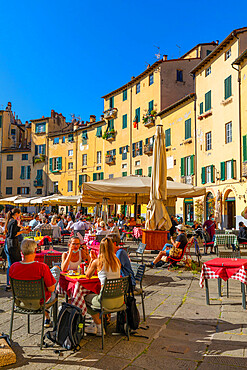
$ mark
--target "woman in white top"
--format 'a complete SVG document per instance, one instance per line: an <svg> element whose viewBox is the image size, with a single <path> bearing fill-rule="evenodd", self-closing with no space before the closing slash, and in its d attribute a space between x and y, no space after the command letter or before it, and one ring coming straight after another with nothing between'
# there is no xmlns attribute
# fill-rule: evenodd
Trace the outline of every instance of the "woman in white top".
<svg viewBox="0 0 247 370"><path fill-rule="evenodd" d="M100 227L101 228L97 229L96 235L108 235L109 231L109 230L106 229L106 225L104 221L101 221L100 223Z"/></svg>
<svg viewBox="0 0 247 370"><path fill-rule="evenodd" d="M77 270L78 266L83 262L87 260L90 262L90 257L87 248L82 246L82 250L79 250L80 246L80 241L78 237L72 237L69 242L69 251L64 253L63 252L62 258L61 269L63 272L71 270Z"/></svg>
<svg viewBox="0 0 247 370"><path fill-rule="evenodd" d="M120 270L121 266L120 262L116 256L114 252L114 246L111 238L106 237L101 241L100 245L99 258L94 258L97 257L93 255L86 273L86 278L91 278L94 274L97 268L99 278L101 283L101 287L103 287L106 278L109 279L115 279L120 278ZM90 294L85 297L88 312L90 313L94 321L94 323L89 326L85 328L86 333L95 334L99 336L101 335L101 321L98 310L100 309L100 295L94 294ZM124 296L116 298L108 299L103 302L104 307L109 309L113 309L121 306L124 302Z"/></svg>
<svg viewBox="0 0 247 370"><path fill-rule="evenodd" d="M51 222L50 224L53 230L53 237L54 239L58 239L60 242L61 236L61 230L59 226L57 224L57 220L55 216L53 218L52 216Z"/></svg>

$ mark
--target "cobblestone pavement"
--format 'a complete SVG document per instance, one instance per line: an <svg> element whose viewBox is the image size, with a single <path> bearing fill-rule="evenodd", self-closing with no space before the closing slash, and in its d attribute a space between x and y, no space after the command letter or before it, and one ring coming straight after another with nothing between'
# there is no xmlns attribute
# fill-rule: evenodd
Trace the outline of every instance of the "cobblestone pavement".
<svg viewBox="0 0 247 370"><path fill-rule="evenodd" d="M17 363L4 368L43 369L128 369L132 370L145 369L218 369L247 368L247 315L241 304L241 290L239 281L230 280L230 297L226 299L226 290L224 285L223 297L219 298L217 292L217 280L209 280L210 298L210 307L205 304L205 291L199 287L199 274L194 274L190 271L159 269L148 269L145 275L144 283L146 295L145 302L147 321L142 323L137 331L138 336L132 335L129 342L123 336L115 336L111 334L115 328L115 317L112 317L112 321L105 339L105 349L101 351L101 338L89 335L81 341L82 348L78 353L63 352L62 356L54 353L54 348L39 350L41 321L39 317L31 316L31 334L27 334L27 328L26 315L16 315L14 320L13 343L13 348L17 355ZM0 332L9 333L11 307L11 293L5 291L5 273L0 271ZM137 298L139 305L140 312L142 312L139 298ZM62 296L59 301L63 300Z"/></svg>

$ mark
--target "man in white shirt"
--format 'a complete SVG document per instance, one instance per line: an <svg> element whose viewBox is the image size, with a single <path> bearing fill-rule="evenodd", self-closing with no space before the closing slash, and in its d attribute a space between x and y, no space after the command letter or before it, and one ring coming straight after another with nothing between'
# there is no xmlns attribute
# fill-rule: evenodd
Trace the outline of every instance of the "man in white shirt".
<svg viewBox="0 0 247 370"><path fill-rule="evenodd" d="M73 222L71 216L68 216L67 219L68 223L66 229L67 230L71 230L72 228Z"/></svg>

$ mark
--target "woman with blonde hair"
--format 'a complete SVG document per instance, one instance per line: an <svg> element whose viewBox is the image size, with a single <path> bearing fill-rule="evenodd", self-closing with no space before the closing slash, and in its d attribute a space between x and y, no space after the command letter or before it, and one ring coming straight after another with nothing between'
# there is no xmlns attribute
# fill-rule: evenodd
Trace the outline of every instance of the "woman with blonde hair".
<svg viewBox="0 0 247 370"><path fill-rule="evenodd" d="M58 239L59 243L61 240L61 230L57 223L57 217L55 216L53 216L51 220L50 224L53 230L53 239Z"/></svg>
<svg viewBox="0 0 247 370"><path fill-rule="evenodd" d="M97 269L98 273L98 276L101 283L101 287L102 289L106 279L115 279L120 278L120 270L121 266L120 262L116 256L114 249L114 245L111 238L105 237L100 244L99 257L95 258L96 256L92 255L90 263L86 273L86 278L91 278L94 274ZM101 321L99 315L100 303L101 291L99 295L95 294L90 294L85 297L88 312L89 312L92 317L94 322L89 326L85 328L86 333L95 334L98 336L101 336ZM102 302L104 307L109 309L113 309L119 307L123 304L124 300L124 296L115 298L107 299Z"/></svg>
<svg viewBox="0 0 247 370"><path fill-rule="evenodd" d="M104 221L101 221L100 223L100 227L97 232L96 235L107 235L109 232L109 230L107 230L106 225Z"/></svg>

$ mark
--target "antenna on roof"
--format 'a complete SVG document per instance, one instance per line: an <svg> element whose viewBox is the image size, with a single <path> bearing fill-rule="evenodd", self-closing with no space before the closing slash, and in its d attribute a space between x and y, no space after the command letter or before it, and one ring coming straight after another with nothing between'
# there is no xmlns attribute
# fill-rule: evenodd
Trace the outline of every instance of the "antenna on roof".
<svg viewBox="0 0 247 370"><path fill-rule="evenodd" d="M176 44L177 48L178 46L179 52L179 58L181 54L181 46L180 46Z"/></svg>
<svg viewBox="0 0 247 370"><path fill-rule="evenodd" d="M155 46L153 47L156 47L158 49L158 53L156 54L155 55L156 59L159 60L160 60L161 55L160 52L160 47L158 46L153 45Z"/></svg>

